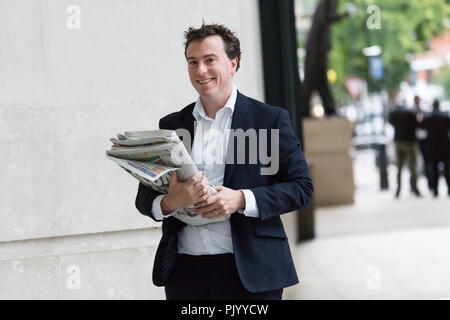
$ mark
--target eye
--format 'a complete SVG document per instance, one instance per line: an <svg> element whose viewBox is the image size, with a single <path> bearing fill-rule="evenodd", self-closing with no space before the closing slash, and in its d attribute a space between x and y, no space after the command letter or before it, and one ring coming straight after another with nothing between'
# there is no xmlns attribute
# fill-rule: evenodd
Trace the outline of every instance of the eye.
<svg viewBox="0 0 450 320"><path fill-rule="evenodd" d="M193 60L189 60L188 63L189 66L195 66L197 63L197 61Z"/></svg>
<svg viewBox="0 0 450 320"><path fill-rule="evenodd" d="M215 59L213 58L207 58L206 62L207 60L207 63L211 63L215 61Z"/></svg>

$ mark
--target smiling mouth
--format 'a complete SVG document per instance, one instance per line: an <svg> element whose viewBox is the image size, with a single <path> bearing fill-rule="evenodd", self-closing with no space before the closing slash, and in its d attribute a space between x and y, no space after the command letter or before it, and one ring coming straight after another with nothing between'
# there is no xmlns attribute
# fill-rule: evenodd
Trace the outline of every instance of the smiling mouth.
<svg viewBox="0 0 450 320"><path fill-rule="evenodd" d="M202 84L206 84L212 81L214 78L210 78L212 79L201 80L197 80L197 83Z"/></svg>

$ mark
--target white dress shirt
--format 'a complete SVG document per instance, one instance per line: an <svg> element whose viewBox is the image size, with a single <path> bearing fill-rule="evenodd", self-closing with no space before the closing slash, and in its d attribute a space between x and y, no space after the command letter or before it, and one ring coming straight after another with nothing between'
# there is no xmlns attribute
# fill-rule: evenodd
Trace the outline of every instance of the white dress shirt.
<svg viewBox="0 0 450 320"><path fill-rule="evenodd" d="M194 107L193 114L194 118L198 122L192 146L191 157L199 170L206 176L210 184L215 185L222 185L224 177L226 154L229 136L228 132L231 128L232 117L237 97L237 90L234 84L233 89L231 94L224 107L217 112L215 119L209 118L206 114L199 96ZM187 225L178 233L178 253L182 254L199 255L203 255L229 253L233 253L233 248L231 236L230 222L228 220L220 222L197 226ZM238 214L243 214L249 217L259 218L259 214L254 194L249 190L243 189L246 205L245 209L238 210ZM161 201L164 195L159 195L154 200L152 206L152 213L157 220L161 220L175 214L176 210L167 215L162 215L161 205Z"/></svg>

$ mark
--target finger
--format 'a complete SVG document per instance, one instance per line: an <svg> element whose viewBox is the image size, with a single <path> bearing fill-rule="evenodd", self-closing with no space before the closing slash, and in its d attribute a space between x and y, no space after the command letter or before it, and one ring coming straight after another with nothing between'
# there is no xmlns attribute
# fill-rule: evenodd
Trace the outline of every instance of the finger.
<svg viewBox="0 0 450 320"><path fill-rule="evenodd" d="M208 219L217 218L218 218L225 215L225 212L222 212L218 210L213 210L212 212L205 214L204 214L201 216Z"/></svg>
<svg viewBox="0 0 450 320"><path fill-rule="evenodd" d="M218 192L219 192L225 188L222 186L214 186L214 189Z"/></svg>
<svg viewBox="0 0 450 320"><path fill-rule="evenodd" d="M201 180L203 176L203 172L201 171L199 171L195 174L197 182L201 181Z"/></svg>
<svg viewBox="0 0 450 320"><path fill-rule="evenodd" d="M204 202L210 197L208 193L204 193L204 194L197 196L194 200L194 206L196 206L196 208L198 204Z"/></svg>
<svg viewBox="0 0 450 320"><path fill-rule="evenodd" d="M203 190L207 190L205 184L204 180L201 181L193 185L194 190L193 188L194 193L197 193Z"/></svg>
<svg viewBox="0 0 450 320"><path fill-rule="evenodd" d="M195 196L199 198L205 195L209 195L209 193L207 189L205 188L203 188L201 189L195 193ZM206 198L204 199L201 201L206 200Z"/></svg>
<svg viewBox="0 0 450 320"><path fill-rule="evenodd" d="M194 185L195 184L200 181L201 181L201 179L202 173L199 171L197 172L189 178L187 182L190 184Z"/></svg>
<svg viewBox="0 0 450 320"><path fill-rule="evenodd" d="M200 178L200 180L197 180L194 184L195 186L199 185L203 185L207 183L207 180L205 176L203 174Z"/></svg>
<svg viewBox="0 0 450 320"><path fill-rule="evenodd" d="M173 185L177 183L178 182L177 171L175 170L171 172L170 176L169 185Z"/></svg>
<svg viewBox="0 0 450 320"><path fill-rule="evenodd" d="M199 202L195 204L195 209L199 209L207 205L208 199L204 199L206 200L199 201Z"/></svg>
<svg viewBox="0 0 450 320"><path fill-rule="evenodd" d="M195 207L194 210L199 214L204 214L209 212L215 209L214 204L207 204L201 207ZM208 201L207 199L206 201Z"/></svg>
<svg viewBox="0 0 450 320"><path fill-rule="evenodd" d="M203 178L201 182L201 183L204 187L209 189L209 184L208 180L204 175Z"/></svg>
<svg viewBox="0 0 450 320"><path fill-rule="evenodd" d="M217 201L216 196L210 196L205 200L204 200L200 202L197 204L196 209L200 209L213 204ZM209 195L209 193L207 194Z"/></svg>
<svg viewBox="0 0 450 320"><path fill-rule="evenodd" d="M213 212L213 211L218 209L216 205L213 203L214 204L207 205L203 207L197 208L195 208L195 211L199 214L207 214Z"/></svg>
<svg viewBox="0 0 450 320"><path fill-rule="evenodd" d="M205 176L203 176L205 180L204 181L205 185L208 185L209 187L209 182L207 177Z"/></svg>

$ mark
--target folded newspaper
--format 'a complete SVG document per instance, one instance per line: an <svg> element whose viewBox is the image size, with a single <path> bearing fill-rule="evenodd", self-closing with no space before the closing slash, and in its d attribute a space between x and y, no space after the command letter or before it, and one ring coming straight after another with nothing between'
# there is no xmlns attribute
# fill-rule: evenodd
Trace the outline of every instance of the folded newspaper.
<svg viewBox="0 0 450 320"><path fill-rule="evenodd" d="M198 170L183 144L177 135L174 130L161 130L139 131L131 131L121 134L117 134L117 138L111 138L110 140L113 144L110 149L106 151L106 156L142 183L147 186L161 193L167 193L169 185L170 175L171 171L177 170L178 180L185 181L198 171ZM200 225L228 220L228 215L223 217L212 219L204 218L193 211L193 206L185 208L179 208L174 217L190 225ZM210 195L217 194L216 190L210 185Z"/></svg>

